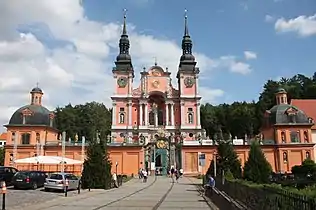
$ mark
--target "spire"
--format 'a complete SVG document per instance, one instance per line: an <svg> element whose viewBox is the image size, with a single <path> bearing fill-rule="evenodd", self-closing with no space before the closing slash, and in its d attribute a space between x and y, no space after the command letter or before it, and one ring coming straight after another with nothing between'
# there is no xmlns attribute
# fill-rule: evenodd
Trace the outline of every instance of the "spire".
<svg viewBox="0 0 316 210"><path fill-rule="evenodd" d="M185 17L184 15L185 19L185 26L184 33L184 37L189 37L190 38L188 29L187 16L187 10L185 10Z"/></svg>
<svg viewBox="0 0 316 210"><path fill-rule="evenodd" d="M180 59L180 67L183 67L187 69L189 68L193 70L194 70L195 64L196 64L195 59L195 58L192 53L192 46L193 46L191 38L189 34L188 25L188 21L187 10L185 10L184 19L184 33L182 41L182 55ZM185 66L187 67L184 67Z"/></svg>
<svg viewBox="0 0 316 210"><path fill-rule="evenodd" d="M122 35L126 35L127 36L126 22L126 17L127 11L128 10L124 9L124 15L123 28Z"/></svg>
<svg viewBox="0 0 316 210"><path fill-rule="evenodd" d="M129 40L127 33L126 24L126 9L124 9L124 17L123 28L121 36L119 43L119 48L120 52L118 56L117 57L117 62L122 61L130 61L131 59L130 55L129 54L129 49L130 45Z"/></svg>
<svg viewBox="0 0 316 210"><path fill-rule="evenodd" d="M131 57L129 53L130 44L127 32L126 21L126 17L127 11L128 10L124 9L124 15L122 32L121 37L119 41L119 54L116 58L116 62L115 62L117 71L118 70L122 70L127 71L132 70L133 67L132 66Z"/></svg>

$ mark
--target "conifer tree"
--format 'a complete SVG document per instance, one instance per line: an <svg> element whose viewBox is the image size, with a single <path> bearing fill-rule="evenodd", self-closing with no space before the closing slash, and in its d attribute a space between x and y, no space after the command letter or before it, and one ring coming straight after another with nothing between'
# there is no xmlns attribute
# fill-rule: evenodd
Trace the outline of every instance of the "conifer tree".
<svg viewBox="0 0 316 210"><path fill-rule="evenodd" d="M87 156L85 161L84 164L82 175L82 188L85 189L91 188L92 189L106 189L110 186L111 178L111 163L109 160L108 155L106 149L106 143L103 141L98 142L96 141L91 141L87 149Z"/></svg>
<svg viewBox="0 0 316 210"><path fill-rule="evenodd" d="M234 177L235 178L241 178L242 171L241 168L241 164L239 160L238 156L230 140L226 141L223 141L219 142L219 144L217 148L218 157L217 158L217 165L218 169L217 172L219 175L223 169L225 173L226 172L230 171Z"/></svg>
<svg viewBox="0 0 316 210"><path fill-rule="evenodd" d="M244 170L244 178L247 180L257 183L267 183L272 172L272 168L270 164L267 160L262 150L261 149L260 144L256 141L251 144L248 159L245 163Z"/></svg>

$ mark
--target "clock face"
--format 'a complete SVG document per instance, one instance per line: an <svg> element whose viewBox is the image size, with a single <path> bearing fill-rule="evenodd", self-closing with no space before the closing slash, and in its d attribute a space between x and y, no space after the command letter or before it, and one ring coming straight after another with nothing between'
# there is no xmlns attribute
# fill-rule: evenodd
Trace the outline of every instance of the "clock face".
<svg viewBox="0 0 316 210"><path fill-rule="evenodd" d="M191 77L186 77L184 81L185 86L189 88L193 86L194 84L194 79Z"/></svg>
<svg viewBox="0 0 316 210"><path fill-rule="evenodd" d="M127 83L127 78L125 77L119 77L117 81L118 86L123 88L126 87Z"/></svg>
<svg viewBox="0 0 316 210"><path fill-rule="evenodd" d="M160 83L159 82L158 80L154 80L152 83L152 85L154 88L158 88Z"/></svg>

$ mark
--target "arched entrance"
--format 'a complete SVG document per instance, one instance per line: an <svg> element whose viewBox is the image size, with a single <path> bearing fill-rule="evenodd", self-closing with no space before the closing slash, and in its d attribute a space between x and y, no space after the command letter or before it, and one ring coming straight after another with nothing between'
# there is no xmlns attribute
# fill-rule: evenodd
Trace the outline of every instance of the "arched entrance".
<svg viewBox="0 0 316 210"><path fill-rule="evenodd" d="M162 139L157 139L155 146L154 154L155 170L156 175L166 175L169 167L168 161L169 162L168 142L165 138L160 138Z"/></svg>

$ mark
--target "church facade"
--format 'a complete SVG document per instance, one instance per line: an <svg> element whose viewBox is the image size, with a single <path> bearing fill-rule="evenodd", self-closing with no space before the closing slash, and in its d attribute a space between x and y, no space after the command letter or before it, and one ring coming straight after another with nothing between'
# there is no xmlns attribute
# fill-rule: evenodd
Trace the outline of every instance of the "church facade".
<svg viewBox="0 0 316 210"><path fill-rule="evenodd" d="M192 54L192 41L190 37L187 25L187 17L185 17L185 30L182 42L182 55L180 58L179 67L176 78L177 82L177 87L173 87L171 75L167 68L163 68L157 65L157 63L153 66L140 72L141 81L139 86L134 85L134 72L132 61L132 57L129 53L130 43L127 33L126 26L126 15L124 18L123 31L119 43L119 52L113 70L113 78L116 82L114 87L115 93L111 98L113 103L111 140L110 144L122 146L134 146L138 145L143 147L143 157L139 157L132 154L129 155L129 166L132 160L140 160L134 165L136 166L150 169L152 171L157 170L162 173L166 173L166 170L171 167L182 167L182 162L181 151L177 149L177 145L181 144L181 141L196 141L202 138L202 131L200 121L200 103L201 97L199 94L199 69L196 65L195 57ZM120 162L126 162L122 160L123 154L112 154L112 157Z"/></svg>

